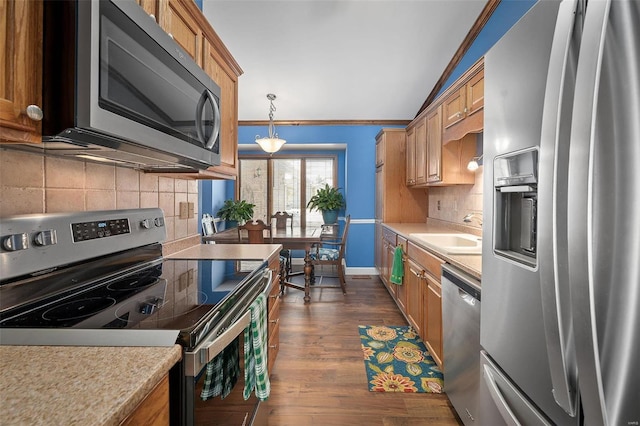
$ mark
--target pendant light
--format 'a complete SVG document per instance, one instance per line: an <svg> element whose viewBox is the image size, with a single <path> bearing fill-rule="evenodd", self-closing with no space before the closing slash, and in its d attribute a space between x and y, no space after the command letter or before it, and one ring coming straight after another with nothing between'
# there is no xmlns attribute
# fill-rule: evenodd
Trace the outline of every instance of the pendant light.
<svg viewBox="0 0 640 426"><path fill-rule="evenodd" d="M272 154L280 150L282 146L286 143L286 140L280 139L275 131L275 128L273 120L273 114L276 109L273 103L277 96L273 94L267 94L267 98L270 102L269 116L268 137L260 138L258 134L256 137L256 141L265 152Z"/></svg>

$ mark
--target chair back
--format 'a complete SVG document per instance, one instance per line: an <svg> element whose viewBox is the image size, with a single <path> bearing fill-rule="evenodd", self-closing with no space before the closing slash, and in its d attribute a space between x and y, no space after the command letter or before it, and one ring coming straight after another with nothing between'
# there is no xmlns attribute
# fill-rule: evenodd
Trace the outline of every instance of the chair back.
<svg viewBox="0 0 640 426"><path fill-rule="evenodd" d="M287 223L288 221L290 227L293 227L293 215L286 212L282 212L280 211L272 215L271 218L276 220L276 229L284 229L287 227Z"/></svg>
<svg viewBox="0 0 640 426"><path fill-rule="evenodd" d="M217 232L214 218L209 214L206 213L202 215L201 225L202 227L202 236L204 237L213 235ZM210 241L205 242L209 244L213 244L216 242Z"/></svg>
<svg viewBox="0 0 640 426"><path fill-rule="evenodd" d="M252 220L243 225L238 225L238 236L240 243L258 244L265 243L267 239L271 240L271 227L263 222L262 220ZM265 239L265 232L266 231L267 236Z"/></svg>
<svg viewBox="0 0 640 426"><path fill-rule="evenodd" d="M341 240L339 251L339 257L340 259L344 258L344 254L346 246L347 238L350 222L350 215L347 215L345 219L345 224Z"/></svg>

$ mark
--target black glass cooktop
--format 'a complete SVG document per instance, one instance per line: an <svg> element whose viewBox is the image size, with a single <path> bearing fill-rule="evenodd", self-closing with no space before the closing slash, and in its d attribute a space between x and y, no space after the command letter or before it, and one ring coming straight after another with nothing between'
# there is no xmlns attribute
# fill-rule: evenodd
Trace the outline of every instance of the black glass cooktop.
<svg viewBox="0 0 640 426"><path fill-rule="evenodd" d="M96 283L79 286L66 293L60 292L26 305L0 313L0 327L49 328L62 328L66 327L90 329L112 328L161 329L180 330L178 343L190 347L196 344L197 335L201 333L203 327L209 328L215 320L221 318L252 285L252 281L266 265L263 261L213 260L164 260L157 264L125 275L100 280ZM241 272L238 268L245 268L246 272Z"/></svg>

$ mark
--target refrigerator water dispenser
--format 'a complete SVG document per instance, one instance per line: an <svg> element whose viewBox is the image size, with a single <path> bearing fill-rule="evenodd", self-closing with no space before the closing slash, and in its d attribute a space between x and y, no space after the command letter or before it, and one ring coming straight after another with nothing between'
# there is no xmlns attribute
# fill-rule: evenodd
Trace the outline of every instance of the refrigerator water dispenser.
<svg viewBox="0 0 640 426"><path fill-rule="evenodd" d="M537 213L538 155L537 148L503 155L494 158L494 186L495 192L494 237L494 250L496 254L530 267L535 267L537 262L537 237L536 233Z"/></svg>

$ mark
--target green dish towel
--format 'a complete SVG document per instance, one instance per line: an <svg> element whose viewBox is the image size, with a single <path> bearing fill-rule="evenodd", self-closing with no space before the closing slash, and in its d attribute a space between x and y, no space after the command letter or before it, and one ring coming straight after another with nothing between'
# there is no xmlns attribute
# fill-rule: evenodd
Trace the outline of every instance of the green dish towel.
<svg viewBox="0 0 640 426"><path fill-rule="evenodd" d="M390 277L391 282L398 285L402 285L403 278L404 274L403 255L403 251L401 246L397 246L395 249L392 267L392 271Z"/></svg>

